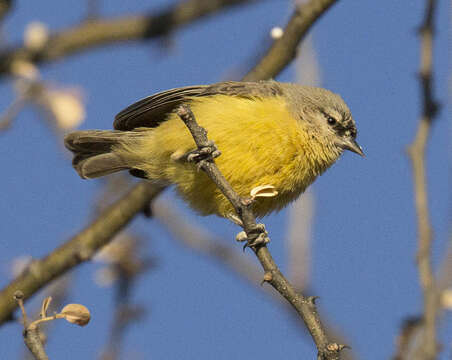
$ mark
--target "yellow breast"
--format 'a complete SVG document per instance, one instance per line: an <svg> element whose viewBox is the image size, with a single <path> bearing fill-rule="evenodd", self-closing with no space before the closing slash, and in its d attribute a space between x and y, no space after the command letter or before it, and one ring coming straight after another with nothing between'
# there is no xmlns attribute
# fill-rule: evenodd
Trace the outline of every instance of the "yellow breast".
<svg viewBox="0 0 452 360"><path fill-rule="evenodd" d="M282 208L297 197L320 174L336 160L338 154L328 150L321 142L311 136L308 124L295 118L287 109L284 99L280 97L274 97L263 99L246 99L222 95L194 99L191 104L191 108L199 124L207 129L209 139L214 141L222 155L215 160L220 170L238 194L243 197L248 197L251 190L258 185L273 185L280 194L273 198L260 198L256 200L253 210L260 217ZM136 158L136 167L146 171L150 179L163 180L176 184L178 192L196 210L205 215L214 213L223 216L233 212L231 205L204 173L196 170L196 166L179 161L175 155L182 154L195 149L194 141L183 123L176 115L172 114L169 119L154 129L146 129L148 134L139 146L126 146L123 153Z"/></svg>

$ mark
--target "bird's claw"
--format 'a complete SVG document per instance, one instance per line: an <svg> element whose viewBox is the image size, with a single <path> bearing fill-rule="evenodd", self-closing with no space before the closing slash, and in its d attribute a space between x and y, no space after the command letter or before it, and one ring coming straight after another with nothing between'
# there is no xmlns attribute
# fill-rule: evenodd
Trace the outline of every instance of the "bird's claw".
<svg viewBox="0 0 452 360"><path fill-rule="evenodd" d="M210 161L217 157L221 155L221 153L218 149L214 142L209 140L208 145L197 149L190 152L186 154L186 160L189 162L193 162L198 164L199 168L203 161Z"/></svg>
<svg viewBox="0 0 452 360"><path fill-rule="evenodd" d="M242 242L246 242L243 247L244 251L247 247L254 248L254 249L267 244L270 241L268 237L268 233L265 228L264 224L257 224L255 228L251 230L248 235L243 231L236 235L236 240Z"/></svg>

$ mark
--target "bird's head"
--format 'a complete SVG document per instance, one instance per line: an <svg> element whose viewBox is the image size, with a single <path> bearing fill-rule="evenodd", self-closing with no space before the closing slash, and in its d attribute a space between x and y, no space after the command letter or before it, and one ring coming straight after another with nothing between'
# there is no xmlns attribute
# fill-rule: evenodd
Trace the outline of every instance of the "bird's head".
<svg viewBox="0 0 452 360"><path fill-rule="evenodd" d="M356 141L357 131L355 122L347 105L340 96L328 90L320 88L294 85L286 93L289 99L289 103L292 111L295 112L299 119L307 124L313 134L319 141L335 148L340 151L348 150L360 155L364 156L362 149Z"/></svg>

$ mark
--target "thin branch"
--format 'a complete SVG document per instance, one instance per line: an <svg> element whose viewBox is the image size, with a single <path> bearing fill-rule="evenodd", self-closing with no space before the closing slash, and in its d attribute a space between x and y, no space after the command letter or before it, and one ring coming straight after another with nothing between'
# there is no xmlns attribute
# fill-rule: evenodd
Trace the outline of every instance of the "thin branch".
<svg viewBox="0 0 452 360"><path fill-rule="evenodd" d="M33 355L36 360L47 360L49 359L44 349L43 342L42 344L39 327L35 326L31 326L24 330L23 334L25 343L28 348Z"/></svg>
<svg viewBox="0 0 452 360"><path fill-rule="evenodd" d="M51 307L54 309L62 308L66 301L70 286L73 282L70 273L60 277L55 281L48 285L45 290L47 294L46 299L50 298L52 303ZM47 322L39 327L40 337L43 344L45 347L51 329L53 324L52 322ZM24 360L29 360L33 358L27 348L21 357ZM33 318L43 317L42 304L40 304L40 308L33 312L36 314Z"/></svg>
<svg viewBox="0 0 452 360"><path fill-rule="evenodd" d="M243 79L245 81L251 81L272 78L279 74L297 55L297 49L298 45L311 27L337 0L312 0L297 6L295 11L285 28L282 36L275 41L265 56L260 61Z"/></svg>
<svg viewBox="0 0 452 360"><path fill-rule="evenodd" d="M24 298L24 294L20 289L14 292L12 299L17 303L21 310L23 318L23 324L24 328L23 335L25 344L33 355L36 360L48 360L48 357L44 349L44 345L41 339L39 328L34 323L28 324L27 316L23 302Z"/></svg>
<svg viewBox="0 0 452 360"><path fill-rule="evenodd" d="M122 347L127 328L135 322L144 318L145 314L145 309L141 306L133 305L131 302L134 286L138 278L142 274L154 265L154 259L143 257L143 249L144 241L140 237L124 232L112 242L106 246L96 255L99 259L107 262L109 271L114 280L116 295L114 300L113 317L108 344L100 357L103 360L111 360L120 359Z"/></svg>
<svg viewBox="0 0 452 360"><path fill-rule="evenodd" d="M150 39L166 35L177 29L227 8L251 2L257 0L187 0L174 5L154 15L149 14L132 16L126 16L113 19L100 19L84 22L76 26L51 35L46 45L41 49L32 49L25 47L18 47L7 50L0 54L0 75L8 74L13 63L19 60L40 64L49 62L95 48L116 43Z"/></svg>
<svg viewBox="0 0 452 360"><path fill-rule="evenodd" d="M288 237L288 261L289 267L288 274L289 278L295 285L297 289L301 290L308 289L311 275L312 249L313 233L312 233L315 204L315 197L313 188L309 187L293 204L289 210ZM319 65L314 47L314 43L312 34L306 36L303 42L299 47L301 54L297 57L294 65L297 82L305 85L314 86L319 86L321 77ZM297 3L305 3L309 0L298 0Z"/></svg>
<svg viewBox="0 0 452 360"><path fill-rule="evenodd" d="M153 199L163 190L146 182L139 182L131 191L100 214L98 218L78 234L44 258L33 262L25 272L0 291L0 324L11 318L11 314L17 306L13 299L13 295L18 288L23 292L25 300L52 280L81 263L89 260L100 248L106 244L124 227L133 219L136 214L145 210Z"/></svg>
<svg viewBox="0 0 452 360"><path fill-rule="evenodd" d="M41 340L39 327L35 326L36 327L30 327L24 330L23 334L25 343L28 348L33 355L36 360L47 360L49 359L45 351Z"/></svg>
<svg viewBox="0 0 452 360"><path fill-rule="evenodd" d="M0 132L6 130L10 128L13 122L19 113L24 107L25 106L27 101L27 97L23 96L20 96L15 99L14 100L10 106L6 109L4 113L0 115Z"/></svg>
<svg viewBox="0 0 452 360"><path fill-rule="evenodd" d="M420 329L423 325L422 318L418 317L409 317L404 320L401 326L400 333L396 339L396 351L391 360L410 360L413 356L413 344L419 335Z"/></svg>
<svg viewBox="0 0 452 360"><path fill-rule="evenodd" d="M13 6L13 0L0 0L0 22L2 22Z"/></svg>
<svg viewBox="0 0 452 360"><path fill-rule="evenodd" d="M301 293L297 293L294 287L284 276L279 269L265 244L266 243L251 247L265 272L264 280L273 286L292 306L302 318L316 345L318 350L318 359L325 360L339 359L340 351L346 346L333 343L328 339L326 332L322 324L317 310L315 304L315 297L304 297ZM198 165L209 177L216 185L230 202L233 206L236 212L243 224L243 228L249 240L255 237L258 227L249 203L246 199L242 199L233 189L219 170L212 157L211 159L201 160ZM190 108L186 105L181 105L177 113L189 130L199 150L210 147L212 143L208 140L206 130L198 125L194 115Z"/></svg>
<svg viewBox="0 0 452 360"><path fill-rule="evenodd" d="M408 148L408 154L412 163L414 183L415 201L418 223L418 251L417 258L420 281L423 292L424 300L423 319L424 329L423 336L415 353L418 359L435 359L438 351L438 345L436 339L436 321L438 309L438 296L431 263L432 231L428 207L425 161L425 151L433 120L438 110L438 104L434 99L432 90L433 36L433 17L436 4L436 0L426 0L425 17L419 31L421 47L420 56L420 70L419 75L420 85L423 97L423 108L416 136Z"/></svg>
<svg viewBox="0 0 452 360"><path fill-rule="evenodd" d="M257 290L263 291L286 310L290 312L291 317L306 331L305 326L299 320L298 315L294 316L294 313L290 305L277 293L268 288L262 287L262 274L257 265L250 263L242 253L232 246L223 244L227 239L218 239L201 227L196 225L189 221L172 206L160 198L155 200L152 207L152 213L155 219L162 223L173 236L175 240L187 247L191 250L211 258L219 264L230 270L242 280L246 280L246 283L254 286ZM341 342L347 342L342 337L341 333L327 324L326 329L329 337L335 338ZM354 359L353 355L349 350L345 353L341 353L341 357L350 360Z"/></svg>

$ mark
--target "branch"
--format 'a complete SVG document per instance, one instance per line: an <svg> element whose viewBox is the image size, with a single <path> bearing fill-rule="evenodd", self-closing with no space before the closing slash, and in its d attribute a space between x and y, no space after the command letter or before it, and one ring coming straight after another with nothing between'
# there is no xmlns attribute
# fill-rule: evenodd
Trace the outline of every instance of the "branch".
<svg viewBox="0 0 452 360"><path fill-rule="evenodd" d="M28 348L33 355L36 360L49 360L44 348L43 344L41 340L40 331L38 327L31 327L28 329L24 330L23 334L25 343Z"/></svg>
<svg viewBox="0 0 452 360"><path fill-rule="evenodd" d="M229 245L224 245L225 239L220 239L209 233L201 227L194 224L186 219L183 215L178 213L174 207L160 198L153 201L152 211L153 217L163 224L176 241L194 251L216 261L226 269L233 272L241 280L253 286L259 291L264 290L269 297L279 305L284 305L283 308L290 313L291 318L306 331L304 325L299 321L298 316L281 296L268 288L262 288L262 274L258 267L254 263L250 263L241 252ZM325 327L329 337L337 339L341 342L345 342L341 334L343 332L333 328L327 324ZM349 351L346 353L341 353L341 357L350 360L354 359L353 354ZM297 283L297 289L300 289Z"/></svg>
<svg viewBox="0 0 452 360"><path fill-rule="evenodd" d="M275 41L265 56L260 61L243 79L243 81L253 81L272 78L278 75L297 55L297 51L298 45L311 27L337 0L313 0L298 6L284 30L282 37Z"/></svg>
<svg viewBox="0 0 452 360"><path fill-rule="evenodd" d="M436 340L436 320L438 308L438 296L431 263L432 231L429 215L426 180L425 157L425 151L430 130L433 120L438 111L439 106L433 97L432 88L433 32L433 17L436 4L436 0L426 0L425 17L419 31L421 47L421 56L419 78L423 99L423 108L416 136L408 148L408 154L412 163L414 183L415 201L418 223L418 250L417 259L421 286L423 291L424 301L423 318L424 322L424 332L416 353L417 359L435 359L438 351L438 346Z"/></svg>
<svg viewBox="0 0 452 360"><path fill-rule="evenodd" d="M24 294L19 290L15 291L12 299L17 303L21 310L23 318L23 324L24 328L23 335L25 344L33 355L36 360L49 360L49 359L45 351L43 342L40 333L39 327L32 324L28 324L27 316L23 302Z"/></svg>
<svg viewBox="0 0 452 360"><path fill-rule="evenodd" d="M143 181L136 185L131 191L100 214L97 219L78 234L44 258L33 262L25 272L0 291L0 324L7 320L11 319L11 315L17 305L13 299L14 292L20 289L24 295L24 299L28 298L52 280L81 263L89 260L100 248L106 244L124 227L133 219L136 214L145 210L149 205L149 203L163 190Z"/></svg>
<svg viewBox="0 0 452 360"><path fill-rule="evenodd" d="M4 20L5 17L11 9L11 8L13 5L13 1L11 0L0 0L0 22Z"/></svg>
<svg viewBox="0 0 452 360"><path fill-rule="evenodd" d="M224 9L248 3L257 0L189 0L178 3L155 15L145 14L147 15L126 16L113 19L98 19L86 22L76 26L51 35L45 46L41 49L33 49L25 47L15 47L0 54L0 75L8 74L13 63L19 60L31 62L38 64L50 62L97 47L105 46L115 43L139 40L146 40L166 35L179 28Z"/></svg>
<svg viewBox="0 0 452 360"><path fill-rule="evenodd" d="M339 359L339 353L346 346L330 342L321 321L315 305L315 297L304 297L301 293L297 293L294 287L284 276L279 269L264 242L256 246L251 246L262 267L265 272L264 281L268 282L277 291L288 301L301 317L312 337L317 347L319 360L327 360ZM250 202L242 198L235 192L219 170L212 158L199 161L198 165L209 177L216 185L230 202L233 206L236 212L243 224L243 228L249 240L255 238L258 227L253 213L250 206ZM177 113L189 130L200 152L209 147L212 143L208 140L206 130L197 124L194 114L187 105L181 105L178 110Z"/></svg>

